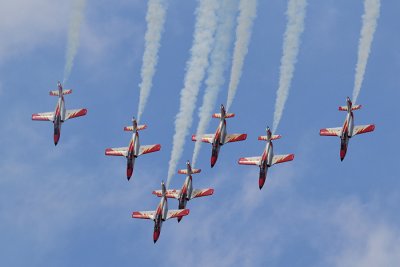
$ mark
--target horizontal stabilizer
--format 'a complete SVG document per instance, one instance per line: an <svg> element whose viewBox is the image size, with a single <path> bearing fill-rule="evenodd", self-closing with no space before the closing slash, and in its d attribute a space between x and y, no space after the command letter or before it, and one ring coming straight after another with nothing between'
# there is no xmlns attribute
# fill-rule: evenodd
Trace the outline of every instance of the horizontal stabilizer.
<svg viewBox="0 0 400 267"><path fill-rule="evenodd" d="M201 169L196 169L192 168L191 171L191 173L188 173L187 169L184 169L178 170L178 174L186 174L184 175L192 174L196 174L201 172Z"/></svg>
<svg viewBox="0 0 400 267"><path fill-rule="evenodd" d="M154 145L148 145L140 146L139 152L138 156L145 154L146 154L158 151L161 149L161 145L160 144L156 144Z"/></svg>
<svg viewBox="0 0 400 267"><path fill-rule="evenodd" d="M54 112L46 112L44 113L40 113L32 114L32 120L43 121L54 121Z"/></svg>
<svg viewBox="0 0 400 267"><path fill-rule="evenodd" d="M181 217L185 216L189 214L189 209L180 209L178 210L169 210L167 214L166 220L173 218Z"/></svg>
<svg viewBox="0 0 400 267"><path fill-rule="evenodd" d="M65 120L66 120L82 116L85 116L87 113L87 109L76 109L72 110L66 110Z"/></svg>
<svg viewBox="0 0 400 267"><path fill-rule="evenodd" d="M245 165L257 165L259 166L261 161L261 157L259 156L257 157L248 157L240 158L238 162L238 164Z"/></svg>
<svg viewBox="0 0 400 267"><path fill-rule="evenodd" d="M199 197L202 197L212 195L214 193L214 189L210 188L206 188L208 189L195 189L193 190L191 195L191 199Z"/></svg>
<svg viewBox="0 0 400 267"><path fill-rule="evenodd" d="M137 127L137 131L143 130L147 128L147 125L143 124L145 125L138 125ZM126 126L125 128L124 126L124 131L133 131L133 126Z"/></svg>
<svg viewBox="0 0 400 267"><path fill-rule="evenodd" d="M166 197L168 198L172 198L179 199L179 197L181 190L173 189L169 189L167 190L166 191ZM162 197L162 190L156 190L151 193L159 197Z"/></svg>
<svg viewBox="0 0 400 267"><path fill-rule="evenodd" d="M274 140L282 138L281 137L281 135L271 135L271 136L270 140ZM263 141L268 141L268 136L260 136L259 135L258 140Z"/></svg>
<svg viewBox="0 0 400 267"><path fill-rule="evenodd" d="M128 147L121 147L119 148L107 148L105 151L105 155L110 156L124 156L126 157L128 153Z"/></svg>
<svg viewBox="0 0 400 267"><path fill-rule="evenodd" d="M202 135L199 139L199 137L195 135L192 135L192 141L196 141L198 140L202 142L209 143L213 143L214 138L214 134L206 134Z"/></svg>
<svg viewBox="0 0 400 267"><path fill-rule="evenodd" d="M54 96L59 96L59 91L57 90L53 90L49 92L49 95ZM65 95L70 94L72 93L72 89L66 89L62 91L62 94Z"/></svg>
<svg viewBox="0 0 400 267"><path fill-rule="evenodd" d="M361 134L374 131L375 127L375 125L373 124L369 124L371 125L366 125L354 126L353 132L352 136L354 136L358 134Z"/></svg>
<svg viewBox="0 0 400 267"><path fill-rule="evenodd" d="M154 211L137 211L132 213L132 218L145 219L149 219L154 220L155 218L155 216L156 212Z"/></svg>
<svg viewBox="0 0 400 267"><path fill-rule="evenodd" d="M287 154L285 155L275 155L272 160L272 165L281 163L289 161L292 161L294 158L294 154Z"/></svg>
<svg viewBox="0 0 400 267"><path fill-rule="evenodd" d="M361 109L362 105L353 105L351 109L352 111L355 110ZM346 106L339 106L338 110L341 111L348 111L348 107Z"/></svg>
<svg viewBox="0 0 400 267"><path fill-rule="evenodd" d="M225 118L231 118L235 116L235 114L233 113L226 113L225 116ZM214 118L221 118L221 113L215 113L211 116Z"/></svg>
<svg viewBox="0 0 400 267"><path fill-rule="evenodd" d="M337 127L335 128L325 128L320 130L320 136L339 136L340 138L342 130L342 128L341 127Z"/></svg>
<svg viewBox="0 0 400 267"><path fill-rule="evenodd" d="M225 137L225 142L223 143L227 144L225 143L236 142L246 140L247 136L247 134L227 134Z"/></svg>

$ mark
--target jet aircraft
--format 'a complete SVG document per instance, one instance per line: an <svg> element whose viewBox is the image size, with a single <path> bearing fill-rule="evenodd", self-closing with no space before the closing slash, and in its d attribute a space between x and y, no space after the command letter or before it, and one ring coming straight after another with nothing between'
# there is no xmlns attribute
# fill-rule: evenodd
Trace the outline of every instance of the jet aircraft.
<svg viewBox="0 0 400 267"><path fill-rule="evenodd" d="M193 189L192 182L192 174L196 174L201 172L201 170L192 168L188 160L186 164L186 169L177 170L179 174L187 175L181 190L172 189L166 190L166 198L176 198L179 202L179 209L185 209L188 201L194 198L208 196L214 194L214 189L209 188L205 189ZM152 193L159 197L162 197L162 190L157 190ZM182 218L182 216L178 217L178 223Z"/></svg>
<svg viewBox="0 0 400 267"><path fill-rule="evenodd" d="M141 146L139 140L139 136L138 131L148 128L146 125L138 125L136 120L134 117L132 120L132 126L128 126L124 127L124 131L132 131L133 133L128 147L110 148L105 149L105 155L110 156L123 156L127 158L127 176L128 182L133 174L134 164L136 158L141 155L158 151L162 148L160 144L148 145Z"/></svg>
<svg viewBox="0 0 400 267"><path fill-rule="evenodd" d="M261 189L265 182L267 174L268 168L275 164L276 164L294 160L294 154L278 155L274 155L273 149L273 145L272 140L275 140L281 138L281 135L272 135L271 131L268 126L266 130L267 134L266 136L259 136L258 139L259 140L267 141L265 148L261 156L255 157L245 157L239 159L238 163L242 165L258 165L260 169L259 178L259 188Z"/></svg>
<svg viewBox="0 0 400 267"><path fill-rule="evenodd" d="M167 196L166 198L167 191L164 182L161 183L162 189L161 198L160 202L155 211L137 211L132 213L132 218L145 219L150 219L154 221L154 229L153 238L154 244L158 240L163 222L167 220L172 218L181 217L185 216L189 214L189 209L169 210L168 209Z"/></svg>
<svg viewBox="0 0 400 267"><path fill-rule="evenodd" d="M86 115L87 113L87 109L81 108L83 109L66 110L65 107L64 95L71 94L73 90L69 89L63 90L62 84L58 81L57 85L59 90L54 90L49 93L52 96L58 96L58 101L54 112L36 113L32 115L32 120L41 121L49 121L53 122L54 126L54 143L56 146L60 138L61 131L61 127L62 123L69 119L70 119Z"/></svg>
<svg viewBox="0 0 400 267"><path fill-rule="evenodd" d="M342 127L330 128L325 128L320 130L320 136L336 136L340 137L341 141L340 152L340 158L342 162L347 151L349 139L357 134L361 134L374 131L376 125L372 124L366 125L354 126L354 116L352 111L360 109L363 106L359 105L353 105L349 97L346 98L347 105L338 107L339 111L347 111L347 115Z"/></svg>
<svg viewBox="0 0 400 267"><path fill-rule="evenodd" d="M226 143L242 141L247 138L247 134L227 134L226 129L226 119L234 117L236 115L233 113L226 113L225 108L221 104L220 113L216 113L211 116L214 118L219 118L220 122L215 134L205 134L201 136L192 135L192 141L196 141L198 140L203 142L212 144L211 167L214 166L218 158L220 147Z"/></svg>

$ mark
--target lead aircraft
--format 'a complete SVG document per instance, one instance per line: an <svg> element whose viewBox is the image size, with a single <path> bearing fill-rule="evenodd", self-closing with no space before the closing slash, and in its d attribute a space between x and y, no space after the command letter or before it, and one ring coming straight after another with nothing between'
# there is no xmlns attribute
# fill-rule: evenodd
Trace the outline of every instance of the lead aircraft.
<svg viewBox="0 0 400 267"><path fill-rule="evenodd" d="M260 191L263 186L265 182L267 174L268 168L275 164L276 164L294 160L294 154L278 155L274 155L273 149L273 145L272 140L280 139L282 135L272 135L271 131L268 126L266 130L267 134L266 136L259 136L258 139L259 140L267 141L265 148L261 156L257 157L245 157L239 159L238 163L242 165L255 165L259 166L260 170L259 177L259 185Z"/></svg>
<svg viewBox="0 0 400 267"><path fill-rule="evenodd" d="M355 105L353 106L352 102L348 96L346 100L347 105L338 107L339 111L347 111L347 115L342 127L330 128L325 128L320 130L320 136L336 136L340 137L341 141L340 152L340 158L342 162L347 151L349 139L357 134L361 134L374 131L375 125L373 124L354 126L354 116L352 111L360 109L363 106L359 105Z"/></svg>
<svg viewBox="0 0 400 267"><path fill-rule="evenodd" d="M57 86L59 90L55 90L48 92L52 96L58 96L58 101L54 112L36 113L32 115L32 120L41 121L49 121L53 122L54 126L54 143L56 146L60 138L61 131L61 127L62 123L69 119L70 119L86 115L87 113L87 109L83 108L82 109L66 110L65 107L64 95L71 94L73 90L69 89L64 90L61 84L58 80Z"/></svg>
<svg viewBox="0 0 400 267"><path fill-rule="evenodd" d="M221 103L220 113L216 113L211 116L214 118L219 118L220 122L215 134L205 134L201 136L192 135L192 141L199 141L212 144L211 167L214 166L218 158L220 147L226 143L235 142L246 140L248 134L227 134L226 129L226 119L234 117L236 115L233 113L226 113L224 106Z"/></svg>
<svg viewBox="0 0 400 267"><path fill-rule="evenodd" d="M128 182L133 174L134 164L136 158L141 155L158 151L162 148L160 144L148 145L141 146L139 140L139 136L138 131L142 130L147 128L147 125L138 125L136 120L134 117L132 120L132 126L128 126L124 127L124 131L132 131L133 133L128 147L110 148L105 149L105 155L110 156L123 156L127 158L127 176Z"/></svg>
<svg viewBox="0 0 400 267"><path fill-rule="evenodd" d="M153 238L154 244L158 240L163 222L169 219L179 217L181 218L189 214L189 209L169 210L168 209L167 196L166 198L167 191L164 182L161 183L162 188L161 193L161 198L160 202L155 211L137 211L132 213L132 218L145 219L150 219L154 221L154 229Z"/></svg>
<svg viewBox="0 0 400 267"><path fill-rule="evenodd" d="M179 202L179 209L185 209L188 201L194 198L208 196L214 194L214 189L210 188L204 189L193 189L192 182L192 174L196 174L201 172L201 169L196 169L192 168L188 160L186 163L186 169L178 170L178 174L182 174L187 175L181 190L172 189L166 190L165 196L168 198L176 198ZM162 190L156 190L152 193L158 197L162 197ZM182 215L178 217L178 223L182 219Z"/></svg>

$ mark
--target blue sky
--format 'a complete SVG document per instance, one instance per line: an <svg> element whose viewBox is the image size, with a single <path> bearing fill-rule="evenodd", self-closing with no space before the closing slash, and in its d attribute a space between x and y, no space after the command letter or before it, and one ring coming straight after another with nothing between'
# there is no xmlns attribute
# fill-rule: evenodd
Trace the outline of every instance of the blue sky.
<svg viewBox="0 0 400 267"><path fill-rule="evenodd" d="M51 123L31 122L31 113L53 111L57 99L47 96L63 76L70 4L63 1L38 0L1 1L0 16L0 98L2 128L0 142L4 152L0 160L0 265L6 266L199 266L396 266L400 261L400 218L397 211L399 200L398 110L400 75L400 37L398 33L400 2L382 1L381 12L358 103L364 107L355 113L355 124L376 123L376 132L359 136L351 140L346 158L342 163L339 158L339 138L319 137L319 128L340 126L346 115L336 110L352 92L363 6L362 1L325 1L309 0L301 46L289 96L277 133L284 137L274 143L275 153L295 153L295 161L271 168L264 189L258 190L258 168L237 165L238 157L260 155L265 144L256 140L272 122L286 20L286 1L260 1L241 81L231 109L237 116L228 121L228 131L249 134L245 142L229 144L223 147L216 166L210 170L210 146L203 144L197 166L204 171L193 179L196 188L214 187L215 195L188 203L192 213L179 224L173 220L165 222L157 245L152 242L153 222L131 219L131 211L154 209L160 200L150 194L166 179L174 129L174 120L179 108L179 98L192 39L197 1L170 0L153 88L142 119L149 127L141 133L141 144L161 143L162 151L138 158L133 179L127 183L125 176L125 159L104 157L104 148L126 146L131 135L122 131L137 111L141 62L144 44L146 1L88 1L81 33L81 42L70 79L65 86L74 89L74 94L66 96L66 108L88 107L88 116L64 123L60 143L54 148ZM192 157L194 144L188 139L178 168ZM175 175L170 186L180 188L185 178ZM218 103L226 103L226 85L220 92ZM214 132L218 122L213 120L208 131ZM196 131L197 106L191 133ZM169 208L177 208L177 201L170 200ZM199 100L204 90L202 85Z"/></svg>

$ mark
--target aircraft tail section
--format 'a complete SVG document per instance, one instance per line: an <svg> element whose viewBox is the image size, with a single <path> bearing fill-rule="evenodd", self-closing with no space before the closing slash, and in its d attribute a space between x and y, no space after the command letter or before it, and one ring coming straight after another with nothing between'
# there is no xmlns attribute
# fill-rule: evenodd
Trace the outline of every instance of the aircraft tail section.
<svg viewBox="0 0 400 267"><path fill-rule="evenodd" d="M356 110L361 109L362 105L355 105L351 107L351 111L352 111ZM349 110L347 106L339 106L338 110L341 111L347 111Z"/></svg>
<svg viewBox="0 0 400 267"><path fill-rule="evenodd" d="M268 135L264 135L266 136L260 136L259 135L258 140L263 141L276 140L281 138L281 135L271 135L270 139L269 137L268 139Z"/></svg>
<svg viewBox="0 0 400 267"><path fill-rule="evenodd" d="M184 175L193 174L197 174L201 172L201 169L198 169L192 168L190 172L189 173L187 169L182 169L178 170L178 174L186 174Z"/></svg>
<svg viewBox="0 0 400 267"><path fill-rule="evenodd" d="M225 118L232 118L236 115L233 113L225 113L224 119ZM211 116L214 118L222 118L222 114L220 113L215 113Z"/></svg>
<svg viewBox="0 0 400 267"><path fill-rule="evenodd" d="M145 124L141 125L138 125L137 127L137 131L143 130L147 128L147 125ZM125 128L124 126L124 131L133 131L133 126L126 126Z"/></svg>
<svg viewBox="0 0 400 267"><path fill-rule="evenodd" d="M60 94L59 95L59 90L53 90L49 92L49 95L52 96L59 96ZM62 95L72 94L70 93L72 93L72 89L64 89L66 90L62 90Z"/></svg>

